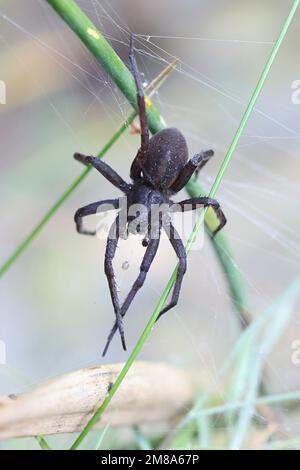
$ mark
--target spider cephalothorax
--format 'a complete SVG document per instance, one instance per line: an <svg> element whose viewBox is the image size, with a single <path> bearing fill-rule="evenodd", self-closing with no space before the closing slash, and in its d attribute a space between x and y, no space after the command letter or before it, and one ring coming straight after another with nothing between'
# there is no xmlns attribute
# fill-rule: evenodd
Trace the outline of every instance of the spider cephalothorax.
<svg viewBox="0 0 300 470"><path fill-rule="evenodd" d="M123 318L136 294L143 284L157 251L162 228L166 233L179 260L176 280L170 301L160 312L160 316L177 304L182 282L186 269L186 255L183 243L171 220L170 213L180 211L193 210L200 206L213 207L219 219L220 224L214 235L225 225L226 219L217 201L207 197L197 197L174 203L170 198L184 187L194 172L199 170L203 167L213 154L212 150L201 152L188 161L188 150L185 138L177 128L165 128L150 138L148 128L145 103L142 85L134 54L133 38L131 34L130 51L130 62L137 89L137 100L141 130L141 146L131 166L130 173L132 183L125 182L110 166L97 158L76 153L75 159L87 165L91 165L95 168L107 179L124 193L124 198L99 201L80 208L75 215L77 231L82 234L95 235L96 231L87 231L82 226L82 217L110 209L120 210L109 232L105 256L105 273L107 277L116 319L107 341L103 354L104 355L116 331L120 332L123 348L126 349L123 325ZM140 268L140 272L124 302L120 305L116 282L112 263L115 255L119 238L127 238L129 233L140 233L143 237L143 245L146 249ZM127 205L122 204L125 196Z"/></svg>

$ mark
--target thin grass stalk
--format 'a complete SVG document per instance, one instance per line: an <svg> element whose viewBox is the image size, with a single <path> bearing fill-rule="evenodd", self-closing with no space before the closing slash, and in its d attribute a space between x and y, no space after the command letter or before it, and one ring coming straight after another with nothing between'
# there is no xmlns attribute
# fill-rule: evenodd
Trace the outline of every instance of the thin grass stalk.
<svg viewBox="0 0 300 470"><path fill-rule="evenodd" d="M252 360L251 364L260 359L261 353L265 356L264 352L265 346L265 338L261 343L257 343L263 331L267 331L274 322L274 305L263 314L259 315L239 337L233 349L225 360L223 366L219 369L213 382L199 398L192 408L172 430L166 441L171 443L176 440L177 434L184 431L184 429L193 420L202 416L206 416L207 410L214 410L218 413L220 409L224 410L219 413L235 411L237 402L244 404L238 408L243 408L247 405L245 401L233 400L220 407L210 408L204 408L212 399L216 398L214 392L216 388L221 382L231 366L232 368L235 362L240 364L243 360L249 368L249 359ZM255 396L248 397L248 405L269 405L287 401L300 400L300 391L296 391L275 395L269 395L264 397L260 397L257 402ZM298 295L300 278L298 276L291 286L288 287L275 303L283 305L289 301L289 314L291 311L296 295ZM286 313L282 308L280 312L284 314L275 320L276 324L275 329L271 328L271 333L267 337L268 349L274 342L274 331L278 333L278 324L284 325L286 320ZM257 348L256 356L253 359L253 348ZM247 381L245 388L246 392L250 386ZM250 372L248 369L247 379ZM208 411L209 416L211 411ZM273 343L270 343L271 339Z"/></svg>
<svg viewBox="0 0 300 470"><path fill-rule="evenodd" d="M238 315L237 316L242 330L249 325L251 321L251 317L248 304L245 285L243 277L235 261L228 238L222 230L212 239L212 234L217 226L218 220L212 208L208 208L205 218L205 227L206 231L210 237L211 242L213 246L215 255L222 269L227 285L233 305ZM197 197L204 194L204 193L196 178L192 178L187 184L186 189L190 197Z"/></svg>
<svg viewBox="0 0 300 470"><path fill-rule="evenodd" d="M64 21L82 41L101 65L131 104L136 111L137 109L137 103L135 82L132 74L101 33L87 16L73 0L46 0ZM146 98L147 102L147 114L149 126L152 133L156 133L165 127L165 121L159 113L156 108L150 100Z"/></svg>
<svg viewBox="0 0 300 470"><path fill-rule="evenodd" d="M43 450L52 450L52 449L48 443L43 436L36 436L36 438L35 438L39 445L42 451Z"/></svg>
<svg viewBox="0 0 300 470"><path fill-rule="evenodd" d="M300 391L293 391L280 394L276 394L265 396L259 397L252 401L249 401L248 404L252 405L256 407L260 405L281 405L285 403L290 405L294 402L300 402ZM197 417L212 416L228 413L230 411L235 411L243 409L247 403L246 401L242 400L243 401L238 401L229 403L222 405L211 407L197 411L196 413L192 413L191 416Z"/></svg>
<svg viewBox="0 0 300 470"><path fill-rule="evenodd" d="M272 315L272 321L264 331L259 333L259 338L253 338L251 356L251 360L248 364L248 372L246 382L245 407L241 411L235 427L235 431L230 444L230 449L237 449L241 448L250 426L255 410L253 403L257 397L259 391L260 381L262 374L264 363L267 358L285 329L295 308L295 305L299 294L300 282L299 276L289 287L284 294L277 300L273 304L268 310Z"/></svg>

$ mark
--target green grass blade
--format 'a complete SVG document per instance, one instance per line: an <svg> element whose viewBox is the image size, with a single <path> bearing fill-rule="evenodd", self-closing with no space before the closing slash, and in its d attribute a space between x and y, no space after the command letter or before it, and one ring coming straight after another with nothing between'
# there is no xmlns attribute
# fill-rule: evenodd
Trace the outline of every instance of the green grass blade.
<svg viewBox="0 0 300 470"><path fill-rule="evenodd" d="M248 122L250 116L261 91L283 41L299 5L300 0L294 0L292 7L285 21L282 29L275 43L270 56L264 68L244 114L241 122L237 130L221 167L213 184L210 192L210 196L213 197L216 193L229 163L236 148L240 138Z"/></svg>
<svg viewBox="0 0 300 470"><path fill-rule="evenodd" d="M266 358L271 352L285 328L294 310L297 299L299 295L300 283L299 277L274 304L269 308L269 313L272 317L272 321L263 325L263 331L258 331L258 335L253 338L251 361L248 362L249 366L247 372L245 406L241 411L235 427L235 431L230 444L230 449L240 449L245 439L253 417L255 413L255 407L254 403L258 394L263 368Z"/></svg>
<svg viewBox="0 0 300 470"><path fill-rule="evenodd" d="M253 360L254 346L253 335L250 335L245 339L242 350L237 359L237 363L234 370L233 377L231 378L229 387L226 391L226 403L236 402L241 399L247 391L247 386L249 375L249 369L251 366L251 361ZM235 430L236 413L227 413L225 419L226 417L226 428L228 436L232 436Z"/></svg>
<svg viewBox="0 0 300 470"><path fill-rule="evenodd" d="M275 405L290 404L293 402L300 402L300 390L296 390L298 391L286 392L287 393L269 395L258 398L251 403L255 406L264 405ZM238 402L227 403L218 406L210 407L197 411L198 412L193 411L190 415L195 418L197 417L214 416L216 415L227 413L231 411L235 411L241 409L245 407L245 401L236 401Z"/></svg>
<svg viewBox="0 0 300 470"><path fill-rule="evenodd" d="M139 450L153 450L152 446L150 442L144 435L141 430L139 426L133 426L133 430L135 441L137 445Z"/></svg>
<svg viewBox="0 0 300 470"><path fill-rule="evenodd" d="M295 449L296 450L300 450L300 437L297 437L293 438L284 440L272 441L264 446L265 451L266 450L291 450Z"/></svg>
<svg viewBox="0 0 300 470"><path fill-rule="evenodd" d="M246 294L246 290L242 274L239 269L235 261L228 239L224 233L224 231L219 232L213 239L212 234L218 225L218 221L217 217L212 209L209 209L206 214L205 219L205 228L210 237L211 242L214 248L214 252L223 271L224 275L229 291L231 299L238 315L237 317L239 321L242 331L251 321ZM197 178L192 178L185 187L190 197L197 197L203 195L204 193L197 180Z"/></svg>
<svg viewBox="0 0 300 470"><path fill-rule="evenodd" d="M260 332L270 324L273 320L273 310L271 307L267 312L258 316L240 336L237 341L233 349L225 360L223 366L219 369L213 382L204 393L197 401L192 408L175 427L166 440L171 443L176 439L177 434L181 432L192 420L213 414L235 411L245 406L245 402L237 401L228 402L224 405L212 408L205 408L208 403L216 398L215 390L228 371L233 365L235 361L248 363L249 354L251 354L250 347L252 351L254 342L258 337ZM278 403L282 401L300 400L300 392L295 392L262 397L257 400L249 401L252 405ZM300 278L297 278L291 286L284 293L279 301L284 303L288 301L292 302L294 298L291 294L290 288L293 292L294 286L299 286Z"/></svg>
<svg viewBox="0 0 300 470"><path fill-rule="evenodd" d="M29 388L33 386L33 381L31 380L25 375L16 368L6 363L7 364L0 364L0 371L1 375L6 375L15 381L21 386L24 387ZM35 439L43 450L52 450L46 440L42 435L40 435L35 437Z"/></svg>
<svg viewBox="0 0 300 470"><path fill-rule="evenodd" d="M106 436L111 425L112 424L108 423L106 425L101 432L100 436L99 437L94 450L100 450L100 448Z"/></svg>
<svg viewBox="0 0 300 470"><path fill-rule="evenodd" d="M243 131L247 124L253 109L269 73L272 65L299 5L300 0L295 0L288 16L285 21L279 36L273 48L270 56L265 65L262 73L241 121L223 161L219 171L210 191L209 195L212 197L216 194L226 170L229 164ZM158 303L136 345L112 387L109 393L101 405L82 432L78 437L70 449L76 449L88 433L94 426L108 406L114 395L125 378L128 371L134 362L154 326L157 318L167 299L173 285L175 281L177 269L176 267L167 285L160 298ZM203 211L194 227L186 246L187 253L189 252L196 237L204 218L206 211Z"/></svg>
<svg viewBox="0 0 300 470"><path fill-rule="evenodd" d="M36 440L40 446L42 450L52 450L52 449L45 439L44 438L43 436L36 436Z"/></svg>
<svg viewBox="0 0 300 470"><path fill-rule="evenodd" d="M136 88L132 74L112 48L101 33L87 16L73 0L46 0L64 21L65 21L86 46L119 88L120 88L131 105L137 110ZM153 134L165 127L165 122L158 112L154 105L150 101L150 106L147 107L147 115L150 129Z"/></svg>

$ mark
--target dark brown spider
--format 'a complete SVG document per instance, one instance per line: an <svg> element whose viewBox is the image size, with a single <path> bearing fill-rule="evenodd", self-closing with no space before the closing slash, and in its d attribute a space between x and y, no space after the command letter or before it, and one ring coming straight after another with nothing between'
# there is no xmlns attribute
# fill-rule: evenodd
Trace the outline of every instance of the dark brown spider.
<svg viewBox="0 0 300 470"><path fill-rule="evenodd" d="M172 223L168 211L157 210L158 216L153 220L154 209L167 206L169 212L192 210L196 209L200 205L205 207L212 206L217 214L220 223L214 235L225 225L226 219L217 200L206 197L197 197L174 203L169 197L182 189L195 171L198 172L207 162L214 153L211 149L197 154L189 160L186 140L180 131L175 128L166 128L149 138L149 133L144 96L141 80L134 54L134 40L131 34L129 59L137 90L137 100L141 132L141 145L131 166L130 173L132 183L128 184L107 164L97 158L76 153L73 158L87 165L91 165L96 169L109 181L123 192L127 201L127 210L122 209L121 201L125 198L98 201L78 209L75 215L76 228L79 233L90 235L97 233L83 229L82 218L95 213L107 210L108 204L110 209L119 209L119 213L110 229L107 241L104 265L116 318L114 325L109 335L103 354L104 356L115 333L119 329L123 347L126 351L123 323L123 318L135 296L144 283L148 271L157 252L162 227L164 229L179 260L177 275L170 302L161 311L159 317L177 304L184 275L186 271L186 255L183 243ZM146 249L140 268L140 272L122 306L120 305L114 271L112 263L115 255L119 238L127 238L128 233L140 233L143 237L143 244ZM137 204L142 207L137 218L129 214L130 207ZM124 216L123 223L120 216ZM132 224L134 220L139 222Z"/></svg>

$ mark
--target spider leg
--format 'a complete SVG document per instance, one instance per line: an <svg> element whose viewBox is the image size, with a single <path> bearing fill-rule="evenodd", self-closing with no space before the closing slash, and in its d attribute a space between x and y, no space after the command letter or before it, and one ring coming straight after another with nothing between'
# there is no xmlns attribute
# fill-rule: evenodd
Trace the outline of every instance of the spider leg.
<svg viewBox="0 0 300 470"><path fill-rule="evenodd" d="M197 154L189 160L181 171L178 177L171 187L170 189L175 192L180 191L187 183L191 177L194 172L199 172L210 159L214 154L213 150L207 150Z"/></svg>
<svg viewBox="0 0 300 470"><path fill-rule="evenodd" d="M135 82L137 93L137 100L139 117L140 121L141 133L141 150L143 154L147 149L149 141L149 132L146 112L146 108L142 83L136 60L134 52L134 36L131 32L130 39L130 51L129 56L131 67L132 72Z"/></svg>
<svg viewBox="0 0 300 470"><path fill-rule="evenodd" d="M141 146L135 158L132 163L130 171L130 175L133 180L138 179L141 171L141 164L146 157L149 141L149 133L144 94L142 83L136 60L134 52L134 36L135 35L131 34L130 39L130 51L129 56L132 73L134 78L137 92L137 101L140 124L141 142Z"/></svg>
<svg viewBox="0 0 300 470"><path fill-rule="evenodd" d="M219 225L212 235L214 237L225 225L227 221L218 201L214 199L207 197L194 197L196 198L191 198L180 202L175 204L175 212L177 208L182 212L196 209L201 205L205 207L212 207L217 215L219 221ZM172 205L171 208L172 211Z"/></svg>
<svg viewBox="0 0 300 470"><path fill-rule="evenodd" d="M98 158L91 156L87 156L80 153L75 153L74 156L75 159L80 162L87 166L91 165L98 171L111 183L125 193L128 193L131 188L131 185L127 183L107 164L102 160Z"/></svg>
<svg viewBox="0 0 300 470"><path fill-rule="evenodd" d="M138 276L126 298L122 306L120 312L123 319L130 305L137 293L143 285L145 281L148 272L156 254L159 245L160 235L160 229L156 238L151 238L145 252L140 268L140 272ZM117 323L116 321L108 337L107 342L102 355L105 356L106 353L115 333L117 329Z"/></svg>
<svg viewBox="0 0 300 470"><path fill-rule="evenodd" d="M82 225L82 218L97 213L119 208L119 199L106 199L108 200L98 201L90 204L80 208L76 212L74 218L76 225L77 232L81 234L90 235L96 235L96 230L94 231L85 230Z"/></svg>
<svg viewBox="0 0 300 470"><path fill-rule="evenodd" d="M115 256L117 245L119 238L119 215L116 219L112 225L110 229L107 241L105 256L105 261L104 266L105 274L107 278L112 301L115 313L116 319L116 325L119 330L121 338L122 345L124 350L126 350L126 346L122 319L120 311L120 306L115 276L112 262Z"/></svg>
<svg viewBox="0 0 300 470"><path fill-rule="evenodd" d="M168 223L163 225L163 226L173 248L177 256L179 261L177 273L175 282L172 294L170 303L165 306L161 311L157 319L157 320L165 313L172 308L177 305L180 293L182 283L184 275L186 271L186 254L184 246L182 241L180 238L178 233L172 223L169 221Z"/></svg>

